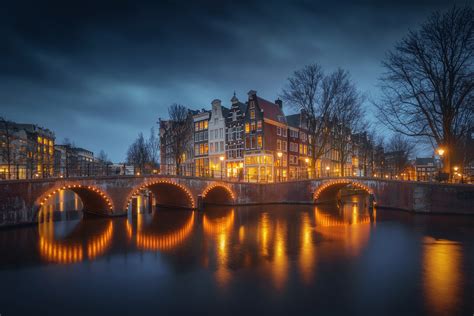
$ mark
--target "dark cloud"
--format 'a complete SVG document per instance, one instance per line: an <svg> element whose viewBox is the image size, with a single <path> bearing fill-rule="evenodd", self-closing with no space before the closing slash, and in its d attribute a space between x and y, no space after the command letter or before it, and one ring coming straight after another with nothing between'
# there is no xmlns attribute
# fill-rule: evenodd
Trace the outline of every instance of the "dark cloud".
<svg viewBox="0 0 474 316"><path fill-rule="evenodd" d="M445 1L400 1L389 3L374 1L345 3L305 1L187 1L19 1L4 3L0 15L0 96L1 114L15 121L34 122L54 130L59 141L68 136L78 144L96 151L104 148L114 160L122 160L128 145L139 131L146 131L162 116L166 116L166 108L170 103L177 102L196 108L207 107L212 99L219 98L227 103L235 89L242 100L249 89L257 89L262 96L272 99L276 98L290 72L310 62L319 62L329 70L339 67L348 68L361 89L376 96L376 80L381 71L380 62L387 50L411 28L415 28L434 10L447 8L453 4Z"/></svg>

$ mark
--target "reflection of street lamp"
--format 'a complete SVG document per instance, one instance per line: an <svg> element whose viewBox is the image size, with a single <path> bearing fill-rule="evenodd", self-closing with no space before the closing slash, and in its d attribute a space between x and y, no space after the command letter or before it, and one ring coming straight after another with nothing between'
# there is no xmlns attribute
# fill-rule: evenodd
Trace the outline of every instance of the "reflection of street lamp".
<svg viewBox="0 0 474 316"><path fill-rule="evenodd" d="M282 165L282 154L283 156L282 152L277 152L277 155L279 159L279 182L281 182Z"/></svg>
<svg viewBox="0 0 474 316"><path fill-rule="evenodd" d="M225 156L220 156L219 158L221 162L221 181L223 177L223 162L225 158L223 157Z"/></svg>
<svg viewBox="0 0 474 316"><path fill-rule="evenodd" d="M329 177L329 173L330 167L329 166L325 166L327 167L325 168L327 173L327 177Z"/></svg>

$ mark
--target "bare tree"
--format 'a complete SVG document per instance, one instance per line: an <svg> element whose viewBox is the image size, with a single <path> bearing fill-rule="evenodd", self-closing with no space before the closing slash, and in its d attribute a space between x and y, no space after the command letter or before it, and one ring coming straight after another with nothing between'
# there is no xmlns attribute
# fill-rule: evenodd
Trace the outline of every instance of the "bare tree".
<svg viewBox="0 0 474 316"><path fill-rule="evenodd" d="M374 105L378 108L378 117L381 122L394 131L409 136L422 138L429 141L433 147L446 147L446 154L444 161L445 172L449 172L454 149L459 141L473 125L474 117L474 12L472 8L466 7L461 9L455 7L445 13L434 12L418 31L412 31L389 53L383 64L386 70L381 79L381 85L383 96L381 100Z"/></svg>
<svg viewBox="0 0 474 316"><path fill-rule="evenodd" d="M145 167L149 161L149 156L147 147L146 142L144 138L143 133L139 133L137 138L130 146L127 153L127 163L134 165L142 174L145 170Z"/></svg>
<svg viewBox="0 0 474 316"><path fill-rule="evenodd" d="M186 154L189 150L189 143L192 138L191 134L193 130L192 116L189 110L185 106L174 103L168 109L169 117L169 121L166 125L166 129L165 134L167 138L167 145L171 146L171 151L174 159L177 175L181 175L182 166L186 158Z"/></svg>
<svg viewBox="0 0 474 316"><path fill-rule="evenodd" d="M148 140L147 141L147 146L149 155L150 163L153 164L153 168L154 167L158 166L160 145L159 138L157 135L154 127L153 126L150 130L150 135Z"/></svg>
<svg viewBox="0 0 474 316"><path fill-rule="evenodd" d="M287 86L282 91L281 98L296 109L302 112L307 123L308 132L312 139L313 153L314 158L313 162L315 167L316 161L324 155L329 149L328 143L330 135L329 127L334 112L336 95L338 92L337 82L334 81L334 74L326 75L319 64L310 64L294 72L292 76L288 78Z"/></svg>
<svg viewBox="0 0 474 316"><path fill-rule="evenodd" d="M389 140L386 147L387 151L391 153L393 162L393 171L397 174L402 172L409 164L409 160L412 155L414 151L415 145L408 139L403 135L398 133L393 135Z"/></svg>
<svg viewBox="0 0 474 316"><path fill-rule="evenodd" d="M99 160L101 162L106 163L110 163L110 159L109 159L107 154L104 150L100 150L99 155L98 153L97 160Z"/></svg>
<svg viewBox="0 0 474 316"><path fill-rule="evenodd" d="M345 176L345 169L346 164L353 153L353 148L351 138L353 133L357 133L362 131L367 126L363 119L364 113L362 105L364 99L352 81L348 72L341 69L339 69L330 76L330 80L333 86L334 110L331 122L332 126L331 130L333 134L331 138L332 148L336 150L338 158L339 165L341 172L341 176Z"/></svg>

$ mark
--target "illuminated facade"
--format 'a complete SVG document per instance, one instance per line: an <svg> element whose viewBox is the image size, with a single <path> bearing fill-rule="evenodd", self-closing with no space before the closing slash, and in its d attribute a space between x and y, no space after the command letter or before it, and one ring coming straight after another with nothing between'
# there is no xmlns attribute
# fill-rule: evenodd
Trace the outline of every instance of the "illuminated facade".
<svg viewBox="0 0 474 316"><path fill-rule="evenodd" d="M228 114L228 109L221 105L221 100L216 99L212 101L212 108L208 125L209 161L210 176L218 178L225 177L225 172L224 167L225 161L225 145L226 137L225 133L226 129L226 118Z"/></svg>
<svg viewBox="0 0 474 316"><path fill-rule="evenodd" d="M0 179L15 179L38 178L44 178L53 176L54 172L54 146L55 136L53 132L49 130L33 124L21 124L8 121L4 121L0 127Z"/></svg>
<svg viewBox="0 0 474 316"><path fill-rule="evenodd" d="M234 92L234 95L231 100L232 104L226 120L226 156L227 178L232 179L237 179L241 180L243 177L244 153L244 118L246 107L244 103L240 102Z"/></svg>
<svg viewBox="0 0 474 316"><path fill-rule="evenodd" d="M193 116L194 128L194 164L195 176L204 177L210 175L209 168L209 145L208 138L209 134L208 129L209 124L210 112L203 110Z"/></svg>
<svg viewBox="0 0 474 316"><path fill-rule="evenodd" d="M287 132L288 128L285 117L282 110L282 102L278 99L275 104L257 96L257 91L251 90L248 94L248 104L244 119L245 144L244 157L244 177L246 181L253 182L273 182L278 179L282 180L279 175L277 179L275 170L280 170L285 168L285 162L287 158L285 151L287 140ZM277 149L279 143L281 151ZM282 158L277 154L281 152Z"/></svg>

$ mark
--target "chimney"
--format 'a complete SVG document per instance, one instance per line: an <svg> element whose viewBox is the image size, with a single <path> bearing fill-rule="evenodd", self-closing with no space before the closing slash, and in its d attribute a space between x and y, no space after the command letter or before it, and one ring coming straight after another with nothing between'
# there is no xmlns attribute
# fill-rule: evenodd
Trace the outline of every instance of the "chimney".
<svg viewBox="0 0 474 316"><path fill-rule="evenodd" d="M258 92L254 90L250 90L248 93L249 98L251 98L251 97L256 95L257 93Z"/></svg>
<svg viewBox="0 0 474 316"><path fill-rule="evenodd" d="M282 100L278 98L279 99L275 100L275 105L276 103L279 107L281 111L283 106Z"/></svg>

